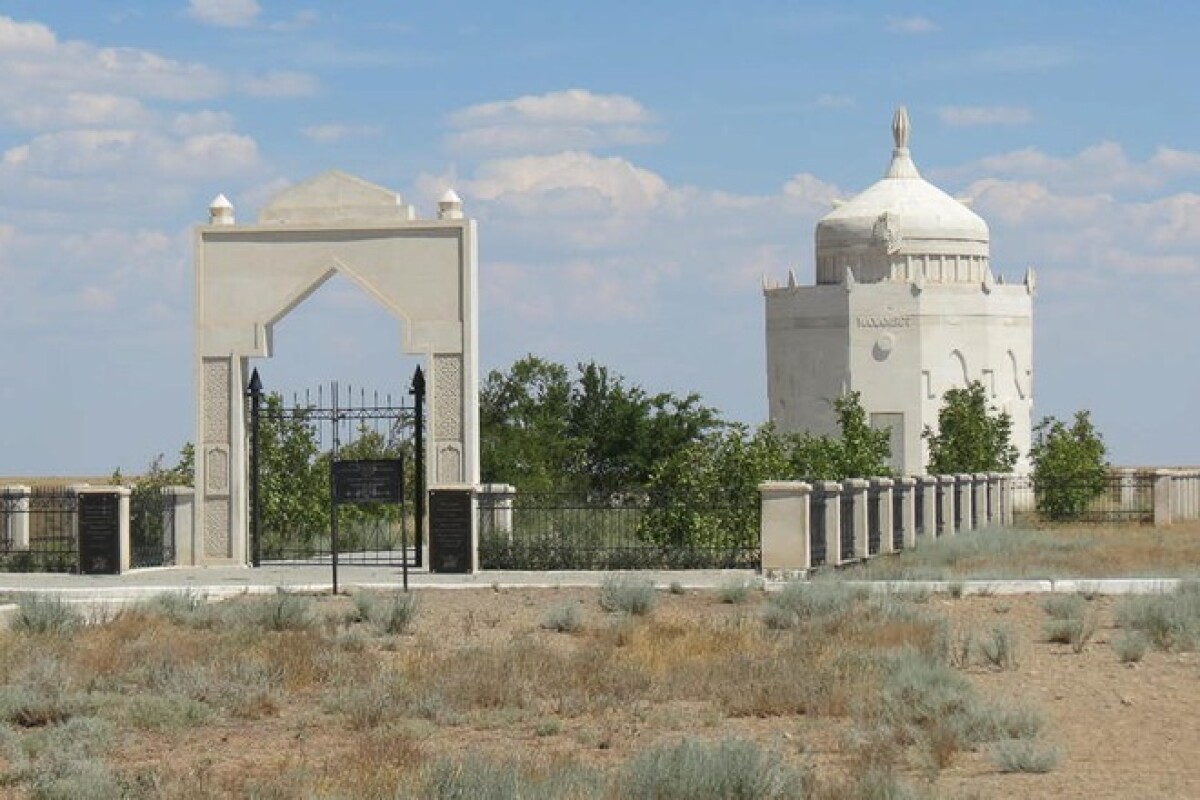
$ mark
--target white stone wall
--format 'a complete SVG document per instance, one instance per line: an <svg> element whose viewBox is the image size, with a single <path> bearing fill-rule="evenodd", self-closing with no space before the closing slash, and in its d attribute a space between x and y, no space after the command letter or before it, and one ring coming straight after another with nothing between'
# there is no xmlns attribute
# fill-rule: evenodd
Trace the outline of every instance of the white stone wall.
<svg viewBox="0 0 1200 800"><path fill-rule="evenodd" d="M847 390L860 391L864 407L878 423L901 423L895 439L902 446L893 455L893 466L900 475L925 472L928 450L920 434L926 426L935 427L945 391L976 379L982 383L993 406L1009 413L1013 419L1013 443L1022 455L1018 471L1025 471L1031 440L1032 390L1032 295L1026 285L909 283L877 282L767 289L766 294L769 405L771 418L782 430L836 433L831 402Z"/></svg>

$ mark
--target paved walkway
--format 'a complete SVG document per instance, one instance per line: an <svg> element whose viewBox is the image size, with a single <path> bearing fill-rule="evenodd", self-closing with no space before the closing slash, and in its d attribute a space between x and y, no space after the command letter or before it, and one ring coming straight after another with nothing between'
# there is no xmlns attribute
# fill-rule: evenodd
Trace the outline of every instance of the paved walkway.
<svg viewBox="0 0 1200 800"><path fill-rule="evenodd" d="M0 574L0 595L50 594L81 602L119 603L135 601L167 591L188 591L214 598L279 591L330 592L332 587L330 566L291 566L176 568L134 570L121 575L88 576L55 574ZM1039 579L1027 580L926 581L875 582L868 584L880 591L961 592L967 594L1074 593L1116 594L1164 592L1174 589L1178 580L1149 578L1110 580ZM422 590L509 587L543 587L598 586L608 573L577 571L526 572L488 571L470 575L446 575L410 570L409 587ZM687 571L648 571L635 573L663 588L675 582L689 589L715 588L733 579L759 580L758 574L750 570L691 570ZM397 567L342 566L339 570L339 588L344 591L357 588L398 589L402 586L402 570ZM767 591L778 589L783 581L766 580Z"/></svg>

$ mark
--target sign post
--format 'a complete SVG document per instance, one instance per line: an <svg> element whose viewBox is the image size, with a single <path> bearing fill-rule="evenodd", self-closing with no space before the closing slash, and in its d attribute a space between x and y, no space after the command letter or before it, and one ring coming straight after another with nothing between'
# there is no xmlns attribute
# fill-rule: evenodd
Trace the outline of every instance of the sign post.
<svg viewBox="0 0 1200 800"><path fill-rule="evenodd" d="M337 593L337 570L338 554L337 547L338 507L345 504L359 505L402 504L404 463L403 458L336 461L332 462L333 510L331 541L333 580L333 593ZM402 547L404 552L403 565L403 589L408 592L408 570L407 537L403 518L401 522Z"/></svg>

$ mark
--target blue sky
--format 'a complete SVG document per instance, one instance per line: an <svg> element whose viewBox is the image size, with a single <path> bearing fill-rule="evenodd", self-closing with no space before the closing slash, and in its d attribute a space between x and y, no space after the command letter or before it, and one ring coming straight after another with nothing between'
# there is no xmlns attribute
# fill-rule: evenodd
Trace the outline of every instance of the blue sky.
<svg viewBox="0 0 1200 800"><path fill-rule="evenodd" d="M1196 309L1200 307L1200 120L1194 75L1200 74L1200 5L1189 3L562 3L273 2L269 0L5 0L0 6L0 251L0 475L137 472L157 453L173 454L191 435L191 230L220 191L247 222L275 191L336 167L394 189L430 217L441 192L453 183L479 226L483 368L504 367L528 351L569 364L594 359L653 390L697 391L732 418L759 423L766 415L762 275L812 277L813 226L835 198L849 197L879 179L889 160L891 111L901 102L911 111L913 156L924 175L955 195L969 195L992 229L992 268L1014 280L1032 265L1039 275L1035 312L1035 417L1091 408L1116 464L1200 463ZM395 324L348 285L333 281L279 325L274 360L260 364L269 389L297 390L333 379L400 393L413 363L399 356Z"/></svg>

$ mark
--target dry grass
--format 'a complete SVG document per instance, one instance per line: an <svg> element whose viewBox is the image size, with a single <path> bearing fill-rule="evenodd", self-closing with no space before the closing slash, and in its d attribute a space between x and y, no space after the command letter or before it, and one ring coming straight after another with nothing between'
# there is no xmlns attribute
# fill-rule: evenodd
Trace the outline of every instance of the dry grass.
<svg viewBox="0 0 1200 800"><path fill-rule="evenodd" d="M842 574L850 578L959 580L966 579L1043 578L1200 577L1200 523L1190 522L1164 528L1148 526L1061 525L1024 529L988 529L921 543L916 549L890 557L874 559Z"/></svg>
<svg viewBox="0 0 1200 800"><path fill-rule="evenodd" d="M898 796L983 742L1023 733L1031 716L992 707L948 664L947 623L931 604L831 587L792 587L777 600L754 594L742 604L723 604L716 593L665 594L650 617L603 613L598 591L505 593L513 617L502 624L474 608L458 617L445 613L399 637L372 622L346 599L258 598L211 606L161 601L66 636L14 631L0 635L0 675L10 692L10 707L32 696L47 710L10 717L5 748L13 755L2 780L31 793L47 780L69 795L87 782L116 788L100 797L287 797L502 796L514 786L529 797L622 797L661 785L716 786L712 762L727 763L739 786L781 786L778 776L801 776L804 792L769 795L828 797ZM65 730L70 723L83 732L100 725L121 752L89 750L64 766L37 744L39 732ZM546 613L566 603L582 609L584 620L571 637L543 627ZM820 721L819 748L781 733ZM769 626L770 608L794 614L788 627ZM870 771L852 771L871 752L878 763Z"/></svg>

